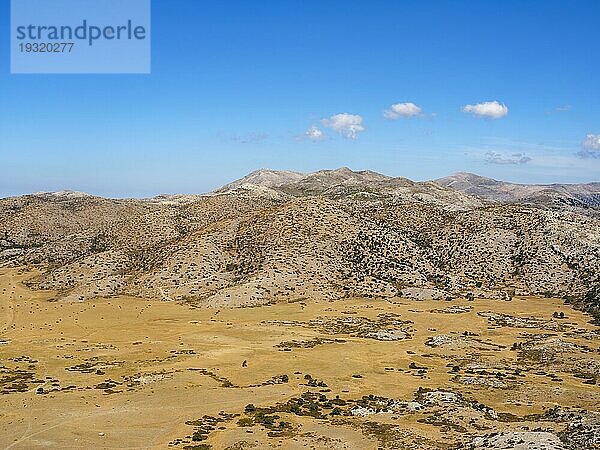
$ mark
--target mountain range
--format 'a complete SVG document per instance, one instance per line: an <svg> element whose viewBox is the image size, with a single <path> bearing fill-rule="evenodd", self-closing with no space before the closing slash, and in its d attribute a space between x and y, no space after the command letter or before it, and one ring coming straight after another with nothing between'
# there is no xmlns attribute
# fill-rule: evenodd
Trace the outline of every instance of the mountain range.
<svg viewBox="0 0 600 450"><path fill-rule="evenodd" d="M499 181L469 173L462 172L434 181L445 187L498 202L530 203L550 206L555 205L569 205L585 208L592 207L597 209L600 205L600 182L585 184L554 184L548 185L532 184L518 184Z"/></svg>
<svg viewBox="0 0 600 450"><path fill-rule="evenodd" d="M260 170L205 195L163 195L149 199L106 199L77 192L43 193L0 199L0 266L38 265L42 274L30 281L30 288L55 290L57 300L76 301L116 295L130 295L187 302L199 306L255 306L273 302L358 297L452 298L458 296L509 299L516 295L542 295L563 298L596 314L600 313L600 182L583 185L517 185L463 173L433 181L421 182L344 168L305 174L296 172Z"/></svg>

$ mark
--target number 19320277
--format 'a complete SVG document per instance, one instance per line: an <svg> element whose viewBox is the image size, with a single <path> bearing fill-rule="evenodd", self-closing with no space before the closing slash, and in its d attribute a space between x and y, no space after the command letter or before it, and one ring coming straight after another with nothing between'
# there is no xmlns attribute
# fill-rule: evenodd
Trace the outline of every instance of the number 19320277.
<svg viewBox="0 0 600 450"><path fill-rule="evenodd" d="M22 53L71 53L75 44L71 42L72 43L20 43L19 48Z"/></svg>

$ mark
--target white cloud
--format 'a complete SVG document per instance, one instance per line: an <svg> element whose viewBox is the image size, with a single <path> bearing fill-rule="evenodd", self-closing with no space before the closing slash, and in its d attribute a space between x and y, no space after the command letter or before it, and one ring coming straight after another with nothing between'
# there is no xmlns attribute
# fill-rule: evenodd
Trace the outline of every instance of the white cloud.
<svg viewBox="0 0 600 450"><path fill-rule="evenodd" d="M496 101L489 102L485 102L473 105L465 105L461 110L466 113L470 113L476 116L494 119L498 119L504 117L508 114L509 110L507 106Z"/></svg>
<svg viewBox="0 0 600 450"><path fill-rule="evenodd" d="M302 137L302 138L315 141L323 140L325 139L325 135L322 130L315 125L312 125L305 133Z"/></svg>
<svg viewBox="0 0 600 450"><path fill-rule="evenodd" d="M422 108L411 102L404 103L397 103L390 106L390 108L384 111L384 116L385 118L394 120L400 118L409 118L421 115L422 113Z"/></svg>
<svg viewBox="0 0 600 450"><path fill-rule="evenodd" d="M356 139L358 134L366 129L362 124L363 118L359 115L355 115L347 113L341 113L332 116L321 121L323 125L336 131L346 138Z"/></svg>
<svg viewBox="0 0 600 450"><path fill-rule="evenodd" d="M485 154L485 161L492 164L507 165L515 165L524 164L530 162L532 158L522 153L505 153L490 151Z"/></svg>
<svg viewBox="0 0 600 450"><path fill-rule="evenodd" d="M577 154L580 158L600 158L600 135L588 134L581 144L582 148Z"/></svg>
<svg viewBox="0 0 600 450"><path fill-rule="evenodd" d="M588 134L582 143L583 148L591 150L600 150L600 135Z"/></svg>

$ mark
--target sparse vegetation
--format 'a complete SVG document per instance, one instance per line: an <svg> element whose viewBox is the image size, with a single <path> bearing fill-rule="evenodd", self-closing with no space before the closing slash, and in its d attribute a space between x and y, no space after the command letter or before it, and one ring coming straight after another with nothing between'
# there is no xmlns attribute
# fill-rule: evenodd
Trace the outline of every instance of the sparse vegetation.
<svg viewBox="0 0 600 450"><path fill-rule="evenodd" d="M600 226L595 208L565 210L518 204L491 204L437 186L345 170L324 173L269 190L228 189L211 196L161 197L149 200L109 200L85 196L58 198L46 194L0 200L0 391L6 425L0 445L27 447L44 441L60 447L161 447L198 449L299 448L482 448L534 441L591 448L599 445L599 331L584 310L597 314Z"/></svg>

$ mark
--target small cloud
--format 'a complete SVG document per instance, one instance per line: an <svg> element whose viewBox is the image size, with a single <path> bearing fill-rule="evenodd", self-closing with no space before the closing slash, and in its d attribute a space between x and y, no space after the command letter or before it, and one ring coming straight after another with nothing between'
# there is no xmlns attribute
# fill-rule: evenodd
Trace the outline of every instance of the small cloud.
<svg viewBox="0 0 600 450"><path fill-rule="evenodd" d="M582 148L577 154L580 158L600 158L600 135L596 134L588 134L581 144Z"/></svg>
<svg viewBox="0 0 600 450"><path fill-rule="evenodd" d="M230 141L241 144L258 144L263 142L269 139L268 134L261 132L243 134L243 135L232 134L228 134L223 132L219 132L218 137L226 141Z"/></svg>
<svg viewBox="0 0 600 450"><path fill-rule="evenodd" d="M522 153L503 153L490 151L485 154L485 161L492 164L505 165L514 165L525 164L531 161L533 159L528 156Z"/></svg>
<svg viewBox="0 0 600 450"><path fill-rule="evenodd" d="M265 133L250 133L248 134L243 136L239 136L237 137L238 141L239 142L243 144L257 144L265 141L270 137Z"/></svg>
<svg viewBox="0 0 600 450"><path fill-rule="evenodd" d="M588 134L582 143L582 147L586 149L593 150L600 150L600 135Z"/></svg>
<svg viewBox="0 0 600 450"><path fill-rule="evenodd" d="M321 141L326 139L326 137L324 133L320 128L315 125L312 125L304 134L304 135L298 137L299 140L303 140L303 139L315 141Z"/></svg>
<svg viewBox="0 0 600 450"><path fill-rule="evenodd" d="M572 105L562 105L555 108L556 113L557 112L564 112L569 111L572 109Z"/></svg>
<svg viewBox="0 0 600 450"><path fill-rule="evenodd" d="M506 116L508 114L509 110L507 106L496 101L489 102L485 102L473 105L465 105L462 109L463 112L472 114L476 116L481 117L495 119L499 119Z"/></svg>
<svg viewBox="0 0 600 450"><path fill-rule="evenodd" d="M552 109L544 111L546 115L551 115L558 114L570 111L573 109L573 105L560 105Z"/></svg>
<svg viewBox="0 0 600 450"><path fill-rule="evenodd" d="M362 124L363 120L362 116L345 113L342 113L331 116L330 118L322 119L321 124L338 132L343 136L350 139L356 139L359 133L365 130L365 128Z"/></svg>
<svg viewBox="0 0 600 450"><path fill-rule="evenodd" d="M422 108L411 102L404 103L397 103L390 106L390 108L384 111L384 117L388 119L395 120L401 118L409 118L418 116L422 114Z"/></svg>

